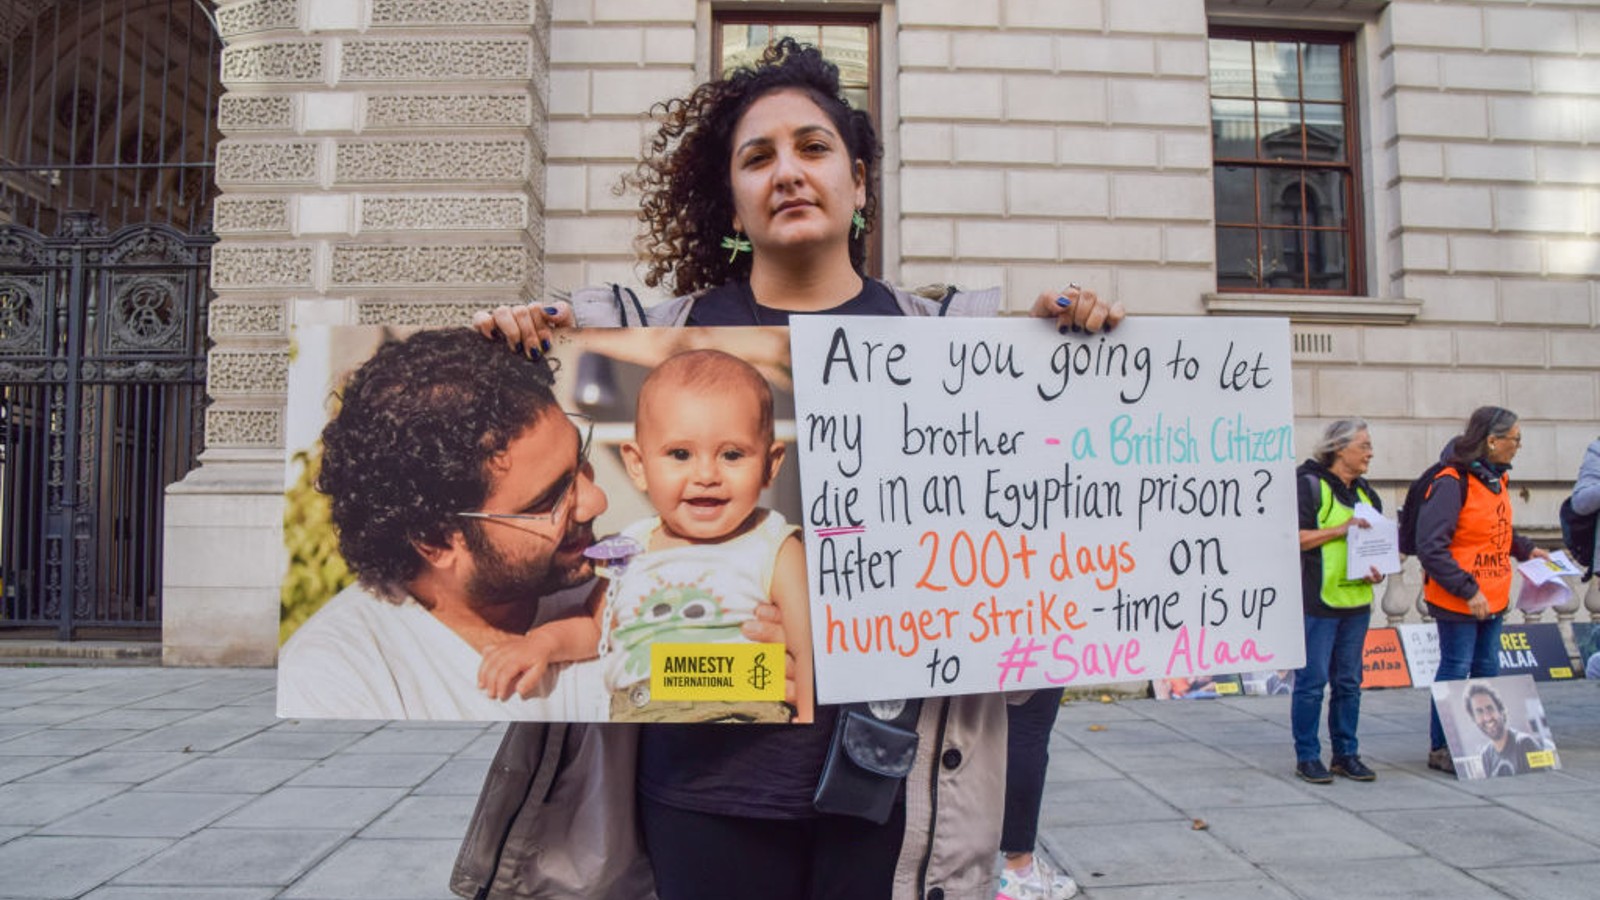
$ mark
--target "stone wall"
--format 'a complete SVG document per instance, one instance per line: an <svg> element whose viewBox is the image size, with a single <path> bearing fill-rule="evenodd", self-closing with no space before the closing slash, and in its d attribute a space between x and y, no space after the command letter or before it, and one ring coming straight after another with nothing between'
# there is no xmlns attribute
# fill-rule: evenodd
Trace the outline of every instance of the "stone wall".
<svg viewBox="0 0 1600 900"><path fill-rule="evenodd" d="M277 649L278 587L286 562L281 536L286 378L292 328L298 323L464 324L473 309L542 295L548 74L548 4L528 0L222 0L216 14L225 41L220 109L215 224L220 240L214 252L207 444L201 467L168 492L163 653L168 664L272 664Z"/></svg>

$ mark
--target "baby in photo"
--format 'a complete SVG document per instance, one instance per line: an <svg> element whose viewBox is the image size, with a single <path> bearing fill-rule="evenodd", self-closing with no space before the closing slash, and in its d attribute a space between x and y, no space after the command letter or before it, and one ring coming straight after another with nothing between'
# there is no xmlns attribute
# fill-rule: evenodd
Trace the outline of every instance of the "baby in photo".
<svg viewBox="0 0 1600 900"><path fill-rule="evenodd" d="M718 350L694 350L668 358L648 375L638 395L634 440L623 444L622 456L630 477L658 514L625 527L620 536L636 543L641 552L611 571L622 570L591 603L593 617L564 620L530 630L524 637L486 650L479 683L494 696L506 696L537 684L524 676L542 670L551 662L603 656L612 721L809 722L812 714L812 673L804 558L797 527L758 502L784 462L785 446L775 439L772 390L754 366ZM652 701L649 690L651 643L744 643L739 627L769 598L781 611L796 688L796 707L777 702Z"/></svg>

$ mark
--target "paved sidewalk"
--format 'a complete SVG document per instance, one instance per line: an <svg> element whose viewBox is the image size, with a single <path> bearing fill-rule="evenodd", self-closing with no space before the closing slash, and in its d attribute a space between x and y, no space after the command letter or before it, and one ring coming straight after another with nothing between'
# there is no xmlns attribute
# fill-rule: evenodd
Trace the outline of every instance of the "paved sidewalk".
<svg viewBox="0 0 1600 900"><path fill-rule="evenodd" d="M448 872L500 727L278 720L273 717L271 670L0 667L0 897L108 900L363 900L444 900ZM1465 785L1425 770L1426 692L1370 692L1364 697L1363 756L1380 774L1375 784L1306 785L1292 778L1286 697L1184 702L1075 702L1063 709L1056 731L1041 837L1044 848L1077 876L1090 900L1146 898L1547 897L1589 895L1600 871L1600 692L1592 682L1540 686L1565 769L1558 773Z"/></svg>

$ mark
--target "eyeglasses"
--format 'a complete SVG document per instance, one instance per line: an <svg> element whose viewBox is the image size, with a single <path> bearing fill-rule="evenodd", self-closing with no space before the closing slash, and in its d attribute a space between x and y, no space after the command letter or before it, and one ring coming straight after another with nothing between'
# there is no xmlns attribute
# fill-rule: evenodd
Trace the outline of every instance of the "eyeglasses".
<svg viewBox="0 0 1600 900"><path fill-rule="evenodd" d="M580 441L574 473L558 495L546 501L549 506L548 511L523 513L495 513L479 511L460 511L453 514L459 517L490 520L524 521L542 524L553 524L566 516L569 507L576 494L575 487L580 475L588 466L592 443L593 421L589 416L577 413L566 412L566 416L578 430Z"/></svg>

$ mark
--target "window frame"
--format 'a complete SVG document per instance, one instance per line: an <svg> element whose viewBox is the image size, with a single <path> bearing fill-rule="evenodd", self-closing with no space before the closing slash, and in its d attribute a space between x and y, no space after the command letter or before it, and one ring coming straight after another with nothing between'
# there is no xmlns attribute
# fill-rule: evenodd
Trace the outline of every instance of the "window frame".
<svg viewBox="0 0 1600 900"><path fill-rule="evenodd" d="M1367 295L1366 222L1358 81L1356 69L1357 35L1348 32L1309 28L1259 27L1244 25L1211 25L1206 32L1208 40L1270 41L1318 44L1338 48L1340 63L1340 87L1346 150L1344 162L1334 163L1303 159L1290 161L1216 156L1215 131L1212 135L1212 178L1215 185L1218 171L1225 167L1242 167L1253 171L1334 171L1345 175L1345 227L1327 231L1344 234L1346 261L1346 286L1339 288L1318 288L1307 285L1284 287L1265 285L1222 285L1219 247L1216 290L1219 295L1250 295L1356 297ZM1301 235L1308 233L1304 227L1273 229L1261 222L1259 181L1254 189L1256 220L1248 224L1256 234L1257 259L1261 259L1263 234L1274 229ZM1239 99L1215 96L1208 61L1207 82L1208 115L1211 102L1218 99ZM1257 63L1251 52L1252 104L1261 101L1255 86ZM1310 254L1309 242L1301 241L1300 252L1304 261ZM1225 224L1218 216L1213 221L1213 238ZM1302 265L1302 272L1309 273L1309 266Z"/></svg>

